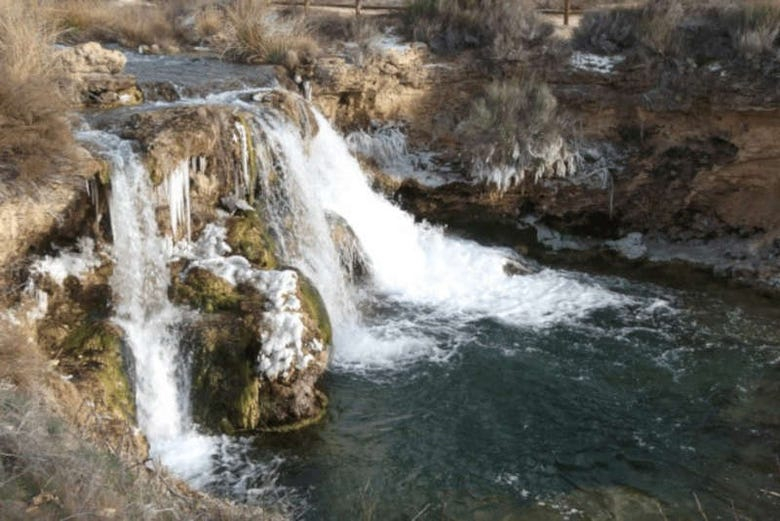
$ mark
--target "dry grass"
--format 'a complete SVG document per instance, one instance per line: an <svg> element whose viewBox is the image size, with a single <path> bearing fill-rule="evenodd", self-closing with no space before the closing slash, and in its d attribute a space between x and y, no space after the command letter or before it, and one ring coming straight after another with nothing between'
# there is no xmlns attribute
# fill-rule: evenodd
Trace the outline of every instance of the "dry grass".
<svg viewBox="0 0 780 521"><path fill-rule="evenodd" d="M561 133L564 126L557 109L557 101L547 85L533 78L515 78L489 84L481 97L474 101L467 116L457 127L458 136L472 157L472 168L476 177L482 178L494 183L501 189L505 189L513 182L520 181L529 173L536 179L548 174L566 175L568 155Z"/></svg>
<svg viewBox="0 0 780 521"><path fill-rule="evenodd" d="M489 57L496 59L518 59L528 49L542 44L553 32L552 26L543 21L536 13L533 3L529 0L411 0L407 5L405 16L406 24L411 37L429 44L434 51L446 53L469 48L478 48L487 50Z"/></svg>
<svg viewBox="0 0 780 521"><path fill-rule="evenodd" d="M751 59L764 55L777 57L780 43L780 3L765 3L763 4L749 5L726 12L724 16L725 24L729 29L734 46L742 56Z"/></svg>
<svg viewBox="0 0 780 521"><path fill-rule="evenodd" d="M773 2L734 3L721 0L653 0L640 7L617 8L593 11L586 13L574 35L574 45L578 48L606 54L623 53L642 53L680 59L693 58L697 61L717 59L734 62L743 59L754 60L777 60L780 44L780 4Z"/></svg>
<svg viewBox="0 0 780 521"><path fill-rule="evenodd" d="M151 45L170 46L176 43L177 37L172 17L179 9L179 4L170 4L167 9L164 5L152 4L118 4L101 0L52 0L47 3L49 17L60 26L63 40L72 43L94 40L105 42L115 42L128 47L136 47L140 45Z"/></svg>
<svg viewBox="0 0 780 521"><path fill-rule="evenodd" d="M59 86L63 74L57 65L53 44L58 34L42 11L32 3L18 2L14 0L0 0L0 176L7 180L22 176L31 181L46 175L67 170L74 160L74 142L66 117L67 104Z"/></svg>
<svg viewBox="0 0 780 521"><path fill-rule="evenodd" d="M231 60L249 63L264 63L285 65L292 70L301 63L309 63L318 52L319 47L300 18L283 18L272 12L266 0L235 0L226 10L227 23L225 41L223 45L223 56Z"/></svg>
<svg viewBox="0 0 780 521"><path fill-rule="evenodd" d="M77 416L74 403L89 403L68 384L62 382L29 334L35 326L24 321L14 323L0 316L0 516L4 521L36 519L197 520L268 519L263 513L253 508L237 506L191 491L158 468L148 469L142 462L127 459L140 456L137 452L128 452L93 422L77 426L56 411L69 410L69 417ZM126 429L129 437L132 428L128 425Z"/></svg>

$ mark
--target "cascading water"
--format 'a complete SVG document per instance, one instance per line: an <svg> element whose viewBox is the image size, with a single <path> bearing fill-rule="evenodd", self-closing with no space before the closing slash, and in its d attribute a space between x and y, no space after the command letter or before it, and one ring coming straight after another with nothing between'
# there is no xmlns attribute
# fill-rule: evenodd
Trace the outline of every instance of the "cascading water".
<svg viewBox="0 0 780 521"><path fill-rule="evenodd" d="M284 256L313 279L325 298L334 326L335 362L349 366L376 365L388 366L406 359L439 354L432 337L470 321L490 317L515 325L543 326L583 317L593 309L621 303L624 298L605 289L581 283L563 274L549 270L526 276L513 276L507 273L507 263L512 262L514 255L510 250L484 247L472 242L446 236L442 229L415 222L413 218L372 190L356 159L351 155L343 138L336 133L324 117L314 111L319 132L308 142L296 126L246 104L245 109L256 111L256 121L282 167L262 180L266 211L272 226L280 238ZM367 300L352 288L340 268L339 257L330 235L326 216L329 212L341 216L354 231L362 246L371 269L371 287L364 289L374 296ZM384 315L378 320L359 315L356 310L369 305L369 300L400 304L392 316Z"/></svg>
<svg viewBox="0 0 780 521"><path fill-rule="evenodd" d="M113 241L114 270L110 281L115 297L115 321L123 330L132 358L138 422L149 440L152 455L181 475L191 479L208 474L212 441L196 433L189 420L187 378L183 377L179 349L178 327L186 318L185 312L171 304L166 296L171 274L167 265L172 245L159 234L153 203L155 199L148 173L133 151L129 142L103 132L85 132L80 137L100 147L112 164L111 193L109 203ZM176 195L181 207L174 209L178 216L187 219L181 213L186 198L176 189Z"/></svg>
<svg viewBox="0 0 780 521"><path fill-rule="evenodd" d="M560 496L573 487L588 500L623 493L615 484L684 503L677 491L703 486L694 477L714 474L710 462L723 462L725 437L715 404L700 398L739 384L757 369L756 355L727 335L716 335L668 307L665 290L548 269L513 276L520 259L511 250L487 247L449 236L440 228L420 223L372 190L347 145L318 112L308 112L314 120L300 126L273 109L241 100L252 93L240 92L186 103L224 103L253 116L235 128L235 144L241 153L232 204L245 210L250 194L274 233L281 258L311 278L326 302L334 329L334 374L328 379L333 413L300 448L279 443L279 438L260 436L251 441L200 435L191 421L187 405L187 370L179 352L178 327L193 316L167 301L168 263L177 249L157 231L154 204L167 198L174 238L189 236L188 164L182 163L156 193L129 143L104 133L87 132L82 137L98 146L113 164L110 206L113 236L115 320L123 329L132 354L139 424L149 438L153 455L195 485L230 496L279 505L282 510L309 502L311 519L358 519L370 485L376 489L379 518L413 517L439 501L442 517L473 517L472 505L494 498L511 513L535 503L554 504L557 512L572 512L574 507ZM334 223L342 223L352 230L369 274L355 278L345 271L342 245L332 237ZM736 469L749 495L769 482L741 463ZM202 232L188 252L196 262L237 263L221 254L200 258L192 251L209 234ZM254 174L260 174L254 194L249 193ZM659 468L647 470L647 460ZM277 479L294 488L279 487Z"/></svg>
<svg viewBox="0 0 780 521"><path fill-rule="evenodd" d="M189 408L189 379L186 362L180 352L180 328L195 313L173 305L166 297L171 275L168 265L174 251L172 242L159 233L155 212L156 197L146 169L136 156L129 142L104 132L88 131L80 134L81 139L96 146L112 164L111 190L109 204L113 242L114 269L110 280L115 300L115 322L123 329L132 360L132 375L135 386L137 421L149 441L151 454L175 473L198 487L212 489L241 498L272 501L280 511L290 508L285 488L272 486L279 460L264 464L246 460L246 440L200 434L191 420ZM189 170L186 164L177 166L166 186L172 202L171 219L186 224L185 234L189 235L189 195L183 192L182 186L188 187Z"/></svg>
<svg viewBox="0 0 780 521"><path fill-rule="evenodd" d="M235 173L236 200L245 195L250 176L248 144L252 139L257 172L261 172L258 203L275 233L282 258L308 275L323 295L334 327L335 361L340 368L396 367L407 361L444 355L438 346L443 337L456 336L469 321L490 317L512 324L540 326L581 317L592 309L620 302L618 295L551 271L520 277L507 275L506 267L514 255L510 251L482 246L446 236L441 229L421 224L373 191L345 142L319 113L311 112L319 130L314 137L308 135L312 121L298 127L271 109L223 96L220 102L229 102L255 115L250 126L236 125L236 140L241 150L241 172ZM246 460L243 442L199 434L189 415L187 367L180 353L180 327L196 313L172 305L166 296L171 274L167 265L177 248L158 232L154 206L167 199L173 237L190 237L189 164L185 161L176 166L158 190L152 187L148 173L128 142L104 132L84 132L81 138L99 147L112 163L110 208L115 266L111 282L116 301L115 322L123 328L132 359L139 425L148 437L153 455L178 474L196 485L247 497L261 489L247 489L249 483L257 484L270 469ZM343 268L328 218L333 214L341 217L354 232L370 270L368 282L356 285Z"/></svg>

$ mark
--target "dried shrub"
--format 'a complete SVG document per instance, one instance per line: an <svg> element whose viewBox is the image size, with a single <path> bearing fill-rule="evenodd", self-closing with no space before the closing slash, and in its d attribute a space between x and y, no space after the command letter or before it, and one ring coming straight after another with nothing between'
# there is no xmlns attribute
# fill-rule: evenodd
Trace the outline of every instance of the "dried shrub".
<svg viewBox="0 0 780 521"><path fill-rule="evenodd" d="M678 0L658 0L649 3L642 8L610 9L586 12L573 37L575 47L599 53L610 54L625 52L639 46L662 55L672 52L675 48L677 29L684 15L683 4Z"/></svg>
<svg viewBox="0 0 780 521"><path fill-rule="evenodd" d="M453 52L468 48L481 48L486 50L490 58L499 59L518 59L525 50L542 44L553 32L552 26L544 21L536 14L533 4L528 0L413 0L407 4L405 15L406 26L412 38L428 43L435 52Z"/></svg>
<svg viewBox="0 0 780 521"><path fill-rule="evenodd" d="M483 95L474 101L467 116L458 126L456 131L465 148L470 151L473 174L479 179L495 184L499 190L504 190L530 176L537 180L546 175L564 176L574 171L574 156L569 152L562 136L563 123L557 109L557 101L547 85L533 78L515 79L495 82L486 87Z"/></svg>
<svg viewBox="0 0 780 521"><path fill-rule="evenodd" d="M678 0L656 0L647 2L644 7L615 8L586 12L574 35L573 44L575 48L603 54L642 52L649 54L682 59L691 58L698 62L718 58L735 62L743 58L776 60L780 41L780 6L776 3L734 3L721 0L688 1Z"/></svg>
<svg viewBox="0 0 780 521"><path fill-rule="evenodd" d="M263 63L278 64L293 68L302 62L309 62L320 50L301 19L293 18L282 18L274 14L270 9L267 0L235 0L226 10L227 27L225 41L222 48L223 56L231 60L248 63Z"/></svg>
<svg viewBox="0 0 780 521"><path fill-rule="evenodd" d="M67 119L67 105L60 87L62 72L57 64L54 46L57 32L41 10L32 3L17 2L13 0L0 0L0 175L7 180L23 175L27 179L32 180L67 169L74 159L74 142Z"/></svg>
<svg viewBox="0 0 780 521"><path fill-rule="evenodd" d="M727 10L722 17L724 24L728 29L734 46L738 53L746 58L751 59L762 56L777 57L780 40L780 5L767 3L766 4L746 5Z"/></svg>

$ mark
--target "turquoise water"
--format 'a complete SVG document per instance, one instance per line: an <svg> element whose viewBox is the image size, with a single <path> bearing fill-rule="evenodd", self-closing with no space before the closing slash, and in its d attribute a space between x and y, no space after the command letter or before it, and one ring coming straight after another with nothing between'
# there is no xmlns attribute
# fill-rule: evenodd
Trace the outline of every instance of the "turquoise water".
<svg viewBox="0 0 780 521"><path fill-rule="evenodd" d="M773 519L780 514L780 501L768 491L780 491L777 456L780 439L780 413L777 409L780 345L777 309L745 308L699 295L626 282L615 278L587 279L633 297L633 304L594 311L586 319L545 328L519 328L486 319L450 324L439 340L437 356L420 359L397 368L333 369L323 382L332 404L323 424L291 435L264 435L256 440L257 458L284 457L279 484L295 489L306 502L303 519L558 519L614 519L622 513L626 519L701 519L696 497L709 519L760 519ZM386 306L374 318L400 314L426 311Z"/></svg>

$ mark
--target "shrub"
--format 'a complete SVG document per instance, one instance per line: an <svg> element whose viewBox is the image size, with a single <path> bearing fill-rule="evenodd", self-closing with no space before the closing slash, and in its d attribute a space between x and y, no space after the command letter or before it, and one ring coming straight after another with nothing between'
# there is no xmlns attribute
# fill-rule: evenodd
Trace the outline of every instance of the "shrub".
<svg viewBox="0 0 780 521"><path fill-rule="evenodd" d="M613 54L623 52L635 46L637 41L636 29L639 23L640 11L636 9L615 9L586 12L573 35L573 44L577 48L603 54Z"/></svg>
<svg viewBox="0 0 780 521"><path fill-rule="evenodd" d="M737 5L719 0L688 1L678 0L655 0L647 2L644 7L617 8L587 12L574 34L573 44L576 48L607 54L630 52L640 52L676 58L715 58L736 60L742 58L753 59L763 57L776 60L780 35L780 5L773 3L741 4Z"/></svg>
<svg viewBox="0 0 780 521"><path fill-rule="evenodd" d="M680 0L655 0L646 4L643 8L610 9L586 12L574 35L574 45L579 48L607 54L624 52L638 45L658 54L665 55L676 50L676 37L680 23L684 16L684 8Z"/></svg>
<svg viewBox="0 0 780 521"><path fill-rule="evenodd" d="M780 4L768 4L748 5L727 11L724 17L725 23L728 28L734 46L740 55L750 59L763 55L776 55L780 36Z"/></svg>
<svg viewBox="0 0 780 521"><path fill-rule="evenodd" d="M518 59L526 49L539 45L553 33L553 27L538 17L531 2L527 0L413 0L407 4L405 19L408 30L412 38L426 42L437 52L451 52L469 48L485 48L490 58L499 59Z"/></svg>
<svg viewBox="0 0 780 521"><path fill-rule="evenodd" d="M59 87L62 72L57 66L54 47L57 33L42 12L34 3L18 2L14 0L0 0L0 175L13 179L23 174L26 179L36 179L44 175L61 171L71 165L74 157L74 142L66 117L66 103Z"/></svg>
<svg viewBox="0 0 780 521"><path fill-rule="evenodd" d="M226 38L222 50L225 57L232 60L249 63L262 63L281 64L293 69L298 63L309 61L318 51L318 47L301 19L282 18L273 14L269 9L267 0L236 0L227 8L226 15L227 23Z"/></svg>
<svg viewBox="0 0 780 521"><path fill-rule="evenodd" d="M100 0L65 0L53 1L47 2L50 18L60 25L63 40L72 43L94 40L106 42L115 42L127 47L136 47L140 45L151 45L172 46L176 40L176 34L172 17L178 12L178 7L173 3L165 10L162 5L141 3L135 4L117 4Z"/></svg>
<svg viewBox="0 0 780 521"><path fill-rule="evenodd" d="M563 176L574 171L574 161L561 135L562 121L557 112L557 101L547 85L532 78L521 80L517 78L493 83L486 87L483 95L474 101L465 119L458 125L456 132L471 156L472 170L476 178L493 183L502 191L523 180L529 173L536 181L545 175Z"/></svg>

